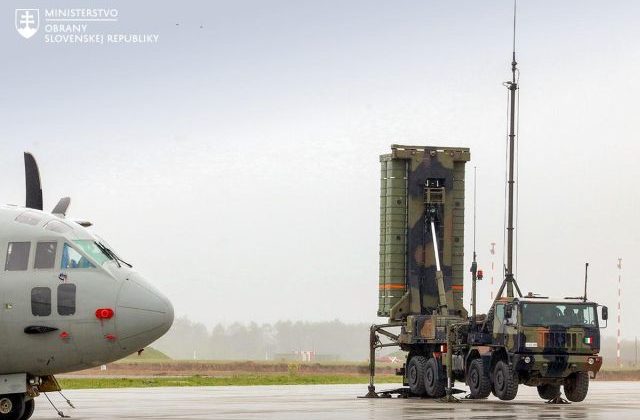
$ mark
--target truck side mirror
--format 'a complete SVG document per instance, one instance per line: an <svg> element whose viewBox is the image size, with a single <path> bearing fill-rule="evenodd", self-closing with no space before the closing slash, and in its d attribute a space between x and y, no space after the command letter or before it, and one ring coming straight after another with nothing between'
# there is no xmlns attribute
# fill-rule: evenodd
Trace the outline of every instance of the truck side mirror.
<svg viewBox="0 0 640 420"><path fill-rule="evenodd" d="M512 316L513 312L513 309L511 305L506 305L504 310L504 314L505 320L509 320Z"/></svg>
<svg viewBox="0 0 640 420"><path fill-rule="evenodd" d="M607 306L603 306L602 309L602 319L606 321L607 319L608 321L608 308Z"/></svg>

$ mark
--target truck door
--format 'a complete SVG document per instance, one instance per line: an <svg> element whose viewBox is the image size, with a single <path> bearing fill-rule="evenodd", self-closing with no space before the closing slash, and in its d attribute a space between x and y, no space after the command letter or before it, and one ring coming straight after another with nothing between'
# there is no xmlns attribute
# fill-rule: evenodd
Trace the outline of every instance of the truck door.
<svg viewBox="0 0 640 420"><path fill-rule="evenodd" d="M493 322L493 342L500 345L504 345L505 327L504 322L505 304L497 304L495 307L495 312Z"/></svg>

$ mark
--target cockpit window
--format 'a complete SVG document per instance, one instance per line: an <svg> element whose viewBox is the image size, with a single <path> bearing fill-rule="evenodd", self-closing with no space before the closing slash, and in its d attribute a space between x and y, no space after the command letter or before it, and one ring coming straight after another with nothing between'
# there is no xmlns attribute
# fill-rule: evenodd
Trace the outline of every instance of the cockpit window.
<svg viewBox="0 0 640 420"><path fill-rule="evenodd" d="M35 269L50 269L54 268L55 260L56 256L57 242L38 242L36 246L36 252L34 266Z"/></svg>
<svg viewBox="0 0 640 420"><path fill-rule="evenodd" d="M44 227L45 230L48 230L63 234L66 233L71 232L73 229L68 225L60 221L56 220L51 220L51 221L47 223Z"/></svg>
<svg viewBox="0 0 640 420"><path fill-rule="evenodd" d="M5 266L5 271L20 271L27 270L29 258L30 248L31 242L8 242L7 252Z"/></svg>
<svg viewBox="0 0 640 420"><path fill-rule="evenodd" d="M31 225L36 225L43 220L43 216L39 214L31 211L27 211L22 213L16 217L15 221Z"/></svg>
<svg viewBox="0 0 640 420"><path fill-rule="evenodd" d="M100 265L107 261L111 258L102 251L95 241L91 240L75 240L74 243L76 244L96 262Z"/></svg>
<svg viewBox="0 0 640 420"><path fill-rule="evenodd" d="M69 244L65 243L63 249L61 261L61 268L64 269L91 268L95 268L95 265L92 263L85 257L72 247Z"/></svg>

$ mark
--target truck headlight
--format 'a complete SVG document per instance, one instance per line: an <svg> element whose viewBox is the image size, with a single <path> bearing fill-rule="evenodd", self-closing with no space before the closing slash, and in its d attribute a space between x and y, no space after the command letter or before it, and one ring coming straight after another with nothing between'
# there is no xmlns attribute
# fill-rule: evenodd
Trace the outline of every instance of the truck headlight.
<svg viewBox="0 0 640 420"><path fill-rule="evenodd" d="M591 357L589 358L588 359L588 363L589 365L593 365L595 363L595 359Z"/></svg>
<svg viewBox="0 0 640 420"><path fill-rule="evenodd" d="M527 356L524 358L524 362L527 364L529 364L531 361L531 357Z"/></svg>

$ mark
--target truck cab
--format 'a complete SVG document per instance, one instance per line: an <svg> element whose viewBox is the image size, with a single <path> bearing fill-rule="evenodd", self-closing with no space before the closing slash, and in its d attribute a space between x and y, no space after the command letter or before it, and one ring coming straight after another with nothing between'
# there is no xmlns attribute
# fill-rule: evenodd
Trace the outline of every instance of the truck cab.
<svg viewBox="0 0 640 420"><path fill-rule="evenodd" d="M458 344L454 359L458 358L458 376L464 376L465 381L470 387L472 398L485 398L491 390L499 399L510 400L516 396L518 385L537 386L540 397L549 400L560 396L560 386L564 387L565 397L571 401L582 401L587 396L589 377L595 377L602 364L602 359L598 354L600 350L600 324L598 311L605 322L608 316L606 306L599 311L596 303L577 298L553 299L528 296L520 298L501 298L495 302L488 316L478 325L479 334L469 334L469 348ZM460 366L464 366L464 375L460 375ZM464 357L465 363L460 363L460 357Z"/></svg>

